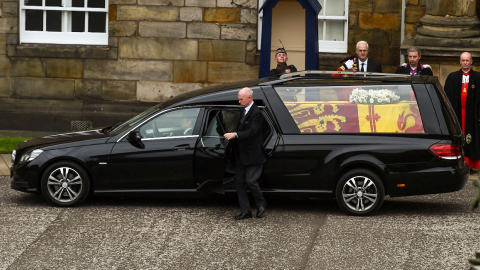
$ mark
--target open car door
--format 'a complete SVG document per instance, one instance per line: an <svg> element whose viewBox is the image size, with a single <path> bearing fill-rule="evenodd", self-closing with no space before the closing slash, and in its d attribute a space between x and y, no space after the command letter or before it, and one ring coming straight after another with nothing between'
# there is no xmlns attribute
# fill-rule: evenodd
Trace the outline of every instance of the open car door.
<svg viewBox="0 0 480 270"><path fill-rule="evenodd" d="M230 108L212 108L206 111L206 120L201 134L201 138L197 142L194 161L195 181L197 190L218 193L223 193L223 183L231 180L235 177L235 172L233 164L229 159L234 155L231 142L224 138L224 133L236 132L237 126L241 116L241 113L238 107L232 107Z"/></svg>

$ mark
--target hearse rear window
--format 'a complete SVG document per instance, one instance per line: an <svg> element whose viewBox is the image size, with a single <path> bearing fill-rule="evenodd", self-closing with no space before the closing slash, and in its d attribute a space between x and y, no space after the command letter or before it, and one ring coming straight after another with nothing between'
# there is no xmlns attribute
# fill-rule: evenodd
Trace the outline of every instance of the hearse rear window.
<svg viewBox="0 0 480 270"><path fill-rule="evenodd" d="M275 88L280 97L302 133L425 133L420 113L414 92L410 85L367 85L362 86L339 86L317 87L291 86L279 86Z"/></svg>

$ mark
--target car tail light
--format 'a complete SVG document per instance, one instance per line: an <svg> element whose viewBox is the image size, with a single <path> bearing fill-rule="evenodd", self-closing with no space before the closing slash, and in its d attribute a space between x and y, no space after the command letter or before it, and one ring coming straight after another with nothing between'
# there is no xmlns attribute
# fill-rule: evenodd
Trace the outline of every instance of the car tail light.
<svg viewBox="0 0 480 270"><path fill-rule="evenodd" d="M451 160L453 160L461 158L460 146L453 144L433 144L429 149L438 157L442 159Z"/></svg>

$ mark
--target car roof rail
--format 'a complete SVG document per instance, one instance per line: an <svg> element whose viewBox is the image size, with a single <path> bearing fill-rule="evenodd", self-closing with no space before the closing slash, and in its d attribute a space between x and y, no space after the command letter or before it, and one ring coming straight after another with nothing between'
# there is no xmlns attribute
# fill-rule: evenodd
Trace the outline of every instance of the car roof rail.
<svg viewBox="0 0 480 270"><path fill-rule="evenodd" d="M332 75L336 74L343 75L358 75L356 76L363 75L371 76L390 77L411 77L411 75L407 74L401 74L385 73L365 72L343 71L330 71L310 70L305 70L303 71L295 72L284 74L279 77L279 79L284 79L289 78L293 76L310 75ZM308 76L308 78L314 77L312 76Z"/></svg>

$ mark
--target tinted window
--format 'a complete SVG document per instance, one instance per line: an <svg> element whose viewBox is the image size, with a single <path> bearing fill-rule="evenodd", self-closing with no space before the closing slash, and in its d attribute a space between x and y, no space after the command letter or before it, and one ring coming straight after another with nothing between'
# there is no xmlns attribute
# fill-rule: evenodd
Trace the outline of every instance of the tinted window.
<svg viewBox="0 0 480 270"><path fill-rule="evenodd" d="M411 85L371 85L369 86L330 86L326 87L284 86L275 88L287 109L302 133L336 133L340 132L353 133L425 133L418 105Z"/></svg>
<svg viewBox="0 0 480 270"><path fill-rule="evenodd" d="M156 138L178 136L188 136L193 135L193 131L200 109L198 108L194 108L190 109L185 109L177 110L165 113L158 116L152 119L141 126L139 132L143 138Z"/></svg>

